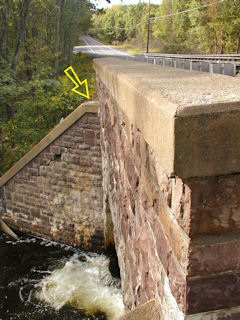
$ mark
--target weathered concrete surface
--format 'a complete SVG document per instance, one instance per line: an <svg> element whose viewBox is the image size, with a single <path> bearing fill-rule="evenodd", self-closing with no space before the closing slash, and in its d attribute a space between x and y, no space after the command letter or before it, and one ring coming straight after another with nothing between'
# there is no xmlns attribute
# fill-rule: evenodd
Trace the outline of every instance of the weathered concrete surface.
<svg viewBox="0 0 240 320"><path fill-rule="evenodd" d="M104 246L102 208L102 178L99 122L97 117L98 103L85 103L77 108L74 112L55 128L37 145L1 178L2 192L2 219L13 228L29 233L68 244L81 246L86 249L102 249Z"/></svg>
<svg viewBox="0 0 240 320"><path fill-rule="evenodd" d="M239 141L240 129L237 125L240 108L239 80L216 75L193 73L111 59L99 59L94 62L97 73L100 104L101 143L103 164L104 211L111 211L114 235L121 273L125 303L131 309L154 298L162 320L181 320L185 319L198 320L235 320L239 315L240 297L239 266L240 222L240 201L239 184L240 174ZM226 144L225 132L233 140ZM105 236L111 235L111 229Z"/></svg>
<svg viewBox="0 0 240 320"><path fill-rule="evenodd" d="M169 176L176 175L183 178L199 176L212 176L240 172L240 133L238 129L238 125L240 118L240 80L235 78L226 78L225 76L179 70L152 65L141 64L134 62L124 61L116 59L97 59L94 64L97 72L115 100L131 122L143 133L146 140L159 157L160 165ZM191 138L191 145L188 143ZM204 131L202 125L204 122Z"/></svg>

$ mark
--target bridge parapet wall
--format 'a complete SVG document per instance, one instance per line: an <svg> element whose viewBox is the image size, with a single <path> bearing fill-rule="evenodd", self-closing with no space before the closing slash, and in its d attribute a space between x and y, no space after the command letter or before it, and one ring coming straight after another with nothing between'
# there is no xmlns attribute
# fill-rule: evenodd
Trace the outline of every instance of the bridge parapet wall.
<svg viewBox="0 0 240 320"><path fill-rule="evenodd" d="M125 303L132 308L154 298L162 320L175 320L188 319L215 320L237 319L240 315L240 268L240 192L240 128L240 81L222 76L175 70L114 59L96 59L95 64L98 81L98 91L100 102L101 143L103 162L103 179L105 206L105 224L109 224L108 206L111 212L116 248L119 260ZM111 232L105 227L105 240L108 241L108 231L111 239Z"/></svg>
<svg viewBox="0 0 240 320"><path fill-rule="evenodd" d="M78 107L75 111L56 127L13 167L1 177L3 207L2 218L13 228L49 239L73 245L81 246L86 249L102 249L104 245L103 236L102 201L102 174L101 165L100 132L98 117L98 104L89 102Z"/></svg>

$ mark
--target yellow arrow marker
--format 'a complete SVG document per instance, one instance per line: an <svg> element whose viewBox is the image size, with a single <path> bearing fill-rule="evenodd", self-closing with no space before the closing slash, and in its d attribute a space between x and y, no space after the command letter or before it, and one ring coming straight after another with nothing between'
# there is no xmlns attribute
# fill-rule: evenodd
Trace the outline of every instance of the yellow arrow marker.
<svg viewBox="0 0 240 320"><path fill-rule="evenodd" d="M88 99L90 98L89 93L87 79L81 82L75 72L72 66L71 66L64 70L64 71L66 75L70 78L75 85L75 87L71 90L74 92L78 94L87 98ZM77 90L77 89L84 84L85 84L86 90L86 94L83 93ZM75 78L75 80L69 73L69 69L72 72Z"/></svg>

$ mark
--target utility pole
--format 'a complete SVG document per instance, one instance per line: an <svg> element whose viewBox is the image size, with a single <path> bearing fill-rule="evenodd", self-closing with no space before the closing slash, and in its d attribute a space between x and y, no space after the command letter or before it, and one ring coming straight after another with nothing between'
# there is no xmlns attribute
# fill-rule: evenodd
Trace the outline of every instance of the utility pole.
<svg viewBox="0 0 240 320"><path fill-rule="evenodd" d="M148 7L148 20L147 35L147 44L146 53L150 52L149 51L149 47L150 33L150 0L149 0Z"/></svg>

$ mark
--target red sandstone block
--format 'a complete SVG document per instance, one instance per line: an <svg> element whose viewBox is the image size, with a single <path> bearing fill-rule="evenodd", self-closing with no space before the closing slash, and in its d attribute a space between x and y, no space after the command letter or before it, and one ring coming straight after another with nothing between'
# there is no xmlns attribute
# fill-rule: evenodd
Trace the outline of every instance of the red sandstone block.
<svg viewBox="0 0 240 320"><path fill-rule="evenodd" d="M78 127L79 126L83 124L88 124L88 118L89 114L87 113L85 114L81 117L77 123Z"/></svg>
<svg viewBox="0 0 240 320"><path fill-rule="evenodd" d="M91 173L100 177L102 176L102 168L100 167L94 167L93 165L91 172Z"/></svg>
<svg viewBox="0 0 240 320"><path fill-rule="evenodd" d="M34 195L32 196L37 196L39 193L39 189L33 185L33 187L28 181L28 185L26 185L26 188L29 190L30 194Z"/></svg>
<svg viewBox="0 0 240 320"><path fill-rule="evenodd" d="M67 182L74 183L74 185L77 181L77 178L76 177L68 176L67 175L66 180Z"/></svg>
<svg viewBox="0 0 240 320"><path fill-rule="evenodd" d="M84 135L84 129L82 128L77 128L79 129L75 129L75 135L73 136L79 137L83 137Z"/></svg>
<svg viewBox="0 0 240 320"><path fill-rule="evenodd" d="M12 200L12 192L11 192L7 190L6 190L4 194L6 199L10 200L11 198ZM3 198L4 198L4 197L3 196Z"/></svg>
<svg viewBox="0 0 240 320"><path fill-rule="evenodd" d="M41 164L45 166L48 166L50 162L50 160L45 158L43 159L41 159ZM44 157L44 156L43 155L43 157Z"/></svg>
<svg viewBox="0 0 240 320"><path fill-rule="evenodd" d="M203 178L201 179L190 179L185 182L191 192L191 227L190 233L191 237L195 237L201 234L214 234L233 231L240 230L240 217L239 213L240 203L240 175L238 175Z"/></svg>
<svg viewBox="0 0 240 320"><path fill-rule="evenodd" d="M17 225L15 222L13 226L13 227L17 228L15 227L20 226L20 231L28 233L30 232L31 234L31 226L32 220L29 219L28 221L22 219L18 219Z"/></svg>
<svg viewBox="0 0 240 320"><path fill-rule="evenodd" d="M69 135L65 133L63 135L63 141L72 141L73 137L72 135Z"/></svg>
<svg viewBox="0 0 240 320"><path fill-rule="evenodd" d="M36 157L38 158L35 158L32 164L32 168L38 168L40 164L40 158ZM23 174L24 176L24 173Z"/></svg>
<svg viewBox="0 0 240 320"><path fill-rule="evenodd" d="M61 145L66 148L74 148L75 146L74 142L72 139L68 141L64 140L63 141Z"/></svg>
<svg viewBox="0 0 240 320"><path fill-rule="evenodd" d="M154 230L157 228L160 230L162 228L164 234L168 239L171 249L174 253L183 271L186 273L188 262L188 247L189 245L188 240L182 229L178 225L175 221L173 221L171 216L169 212L169 209L166 204L165 199L161 197L161 194L159 194L159 201L160 205L159 208L159 212L157 212L157 221L156 219L153 225L150 218L149 221L155 233L158 233Z"/></svg>
<svg viewBox="0 0 240 320"><path fill-rule="evenodd" d="M71 162L72 162L74 155L68 153L64 153L62 156L62 161Z"/></svg>
<svg viewBox="0 0 240 320"><path fill-rule="evenodd" d="M95 132L92 130L85 130L84 135L84 140L86 144L90 145L94 145L96 142Z"/></svg>
<svg viewBox="0 0 240 320"><path fill-rule="evenodd" d="M54 173L56 173L62 175L64 175L62 174L66 171L64 170L60 167L56 165L54 165L52 169Z"/></svg>
<svg viewBox="0 0 240 320"><path fill-rule="evenodd" d="M86 155L86 151L81 149L80 150L76 149L77 150L74 150L76 155L79 157L82 157Z"/></svg>
<svg viewBox="0 0 240 320"><path fill-rule="evenodd" d="M158 187L152 178L149 174L147 170L143 169L141 171L141 176L140 181L143 185L144 191L146 192L150 205L153 206L155 205L157 200L159 197L159 191Z"/></svg>
<svg viewBox="0 0 240 320"><path fill-rule="evenodd" d="M33 217L40 217L40 210L35 208L31 208L30 211L30 215ZM42 215L41 218L42 220Z"/></svg>
<svg viewBox="0 0 240 320"><path fill-rule="evenodd" d="M42 176L47 176L47 172L44 168L46 167L41 168L40 166L39 171L39 175Z"/></svg>
<svg viewBox="0 0 240 320"><path fill-rule="evenodd" d="M27 171L28 169L28 173L30 173L32 175L38 175L38 169L36 168L28 168Z"/></svg>
<svg viewBox="0 0 240 320"><path fill-rule="evenodd" d="M97 124L98 125L99 124L99 120L97 116L98 115L89 115L88 118L88 123L91 124Z"/></svg>
<svg viewBox="0 0 240 320"><path fill-rule="evenodd" d="M51 151L51 153L58 155L62 154L61 153L61 149L60 146L56 146L52 145L50 149Z"/></svg>
<svg viewBox="0 0 240 320"><path fill-rule="evenodd" d="M84 141L84 138L81 136L82 137L76 136L72 138L74 139L73 140L76 144L81 143L85 142Z"/></svg>
<svg viewBox="0 0 240 320"><path fill-rule="evenodd" d="M45 159L52 160L53 162L54 158L54 154L50 153L44 152L44 157Z"/></svg>
<svg viewBox="0 0 240 320"><path fill-rule="evenodd" d="M179 265L177 260L173 253L171 253L169 259L169 264L168 273L167 271L170 286L171 290L171 292L175 298L178 304L178 306L184 313L186 306L186 286L187 288L186 281L186 276L181 269L180 265Z"/></svg>
<svg viewBox="0 0 240 320"><path fill-rule="evenodd" d="M221 309L232 307L240 305L240 272L228 272L219 274L202 277L188 278L187 282L186 313L188 314L204 312L212 310L216 310Z"/></svg>
<svg viewBox="0 0 240 320"><path fill-rule="evenodd" d="M24 202L23 202L26 206L30 206L35 207L36 202L36 198L30 197L32 198L25 196L24 198Z"/></svg>
<svg viewBox="0 0 240 320"><path fill-rule="evenodd" d="M85 143L82 143L77 145L77 149L82 150L89 150L89 145Z"/></svg>
<svg viewBox="0 0 240 320"><path fill-rule="evenodd" d="M86 129L90 129L90 124L84 123L79 123L79 128L81 128L85 130Z"/></svg>
<svg viewBox="0 0 240 320"><path fill-rule="evenodd" d="M15 193L12 193L12 200L18 202L23 203L23 195Z"/></svg>
<svg viewBox="0 0 240 320"><path fill-rule="evenodd" d="M143 184L140 180L137 190L137 193L142 205L144 209L144 210L148 210L151 206L147 195Z"/></svg>
<svg viewBox="0 0 240 320"><path fill-rule="evenodd" d="M94 168L94 166L92 166L92 160L90 159L88 159L80 157L78 160L79 165L81 166L88 167L92 167L93 170Z"/></svg>
<svg viewBox="0 0 240 320"><path fill-rule="evenodd" d="M60 153L67 153L68 151L68 149L64 147L60 146Z"/></svg>
<svg viewBox="0 0 240 320"><path fill-rule="evenodd" d="M12 210L14 214L14 215L18 215L18 213L22 213L27 215L28 213L29 215L29 208L25 209L26 208L23 208L17 204L16 204L12 206Z"/></svg>
<svg viewBox="0 0 240 320"><path fill-rule="evenodd" d="M92 124L89 129L93 130L94 131L96 135L100 133L100 126L98 125L94 125Z"/></svg>
<svg viewBox="0 0 240 320"><path fill-rule="evenodd" d="M157 167L156 162L157 164L157 159L155 155L155 153L151 147L149 145L149 173L154 181L156 182L154 183L158 183Z"/></svg>
<svg viewBox="0 0 240 320"><path fill-rule="evenodd" d="M143 139L142 134L137 130L135 131L134 142L134 149L133 149L136 168L138 172L139 175L141 171L142 160L141 157L140 143L140 140Z"/></svg>
<svg viewBox="0 0 240 320"><path fill-rule="evenodd" d="M61 147L62 145L63 139L63 135L61 135L61 136L57 138L54 142L54 145L59 146Z"/></svg>
<svg viewBox="0 0 240 320"><path fill-rule="evenodd" d="M223 235L204 238L197 244L193 244L194 246L190 248L189 257L188 276L195 276L215 274L228 271L238 270L240 263L240 242L239 235L233 233L224 237Z"/></svg>
<svg viewBox="0 0 240 320"><path fill-rule="evenodd" d="M75 132L75 128L78 126L74 125L72 126L66 130L64 134L73 136Z"/></svg>
<svg viewBox="0 0 240 320"><path fill-rule="evenodd" d="M190 225L191 221L190 223L191 216L190 218L191 208L191 191L187 185L183 183L183 181L179 178L177 178L173 180L172 194L172 212L175 216L179 224L184 230L187 234L189 234L191 226Z"/></svg>
<svg viewBox="0 0 240 320"><path fill-rule="evenodd" d="M135 165L130 156L128 156L124 164L128 179L129 183L133 189L137 188L139 181L139 177L137 173Z"/></svg>

